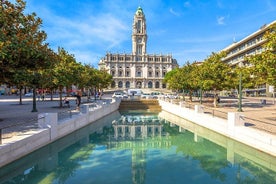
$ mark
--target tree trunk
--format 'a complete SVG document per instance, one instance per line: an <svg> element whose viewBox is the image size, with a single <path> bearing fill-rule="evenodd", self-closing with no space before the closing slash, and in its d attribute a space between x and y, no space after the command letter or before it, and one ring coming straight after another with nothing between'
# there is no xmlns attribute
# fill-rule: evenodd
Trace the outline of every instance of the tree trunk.
<svg viewBox="0 0 276 184"><path fill-rule="evenodd" d="M192 90L191 92L190 90L189 95L190 102L192 102Z"/></svg>
<svg viewBox="0 0 276 184"><path fill-rule="evenodd" d="M22 105L22 88L20 86L19 91L19 104Z"/></svg>
<svg viewBox="0 0 276 184"><path fill-rule="evenodd" d="M62 86L60 86L59 89L59 95L60 99L59 102L60 100L59 105L60 103L59 107L62 108L63 107L62 98Z"/></svg>

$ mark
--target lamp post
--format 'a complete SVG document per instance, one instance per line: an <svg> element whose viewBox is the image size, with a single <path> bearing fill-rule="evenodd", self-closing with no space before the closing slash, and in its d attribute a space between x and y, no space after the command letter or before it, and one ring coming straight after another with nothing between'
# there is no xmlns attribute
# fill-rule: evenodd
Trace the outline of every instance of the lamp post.
<svg viewBox="0 0 276 184"><path fill-rule="evenodd" d="M239 78L239 97L238 108L239 113L240 112L244 111L242 109L242 71L240 71Z"/></svg>
<svg viewBox="0 0 276 184"><path fill-rule="evenodd" d="M36 102L36 88L34 85L33 92L33 107L31 112L39 112L37 111Z"/></svg>
<svg viewBox="0 0 276 184"><path fill-rule="evenodd" d="M40 77L39 73L35 72L33 72L33 77L32 81L33 87L33 108L31 112L37 112L36 101L36 87L38 86Z"/></svg>
<svg viewBox="0 0 276 184"><path fill-rule="evenodd" d="M200 88L200 104L202 104L202 88Z"/></svg>

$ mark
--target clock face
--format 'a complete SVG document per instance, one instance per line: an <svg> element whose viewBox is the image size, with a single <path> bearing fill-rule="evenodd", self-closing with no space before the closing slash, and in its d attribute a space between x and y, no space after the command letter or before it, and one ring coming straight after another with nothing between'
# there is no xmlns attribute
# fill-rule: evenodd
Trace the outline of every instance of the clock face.
<svg viewBox="0 0 276 184"><path fill-rule="evenodd" d="M141 37L140 39L139 37L137 40L138 43L141 43L142 41Z"/></svg>

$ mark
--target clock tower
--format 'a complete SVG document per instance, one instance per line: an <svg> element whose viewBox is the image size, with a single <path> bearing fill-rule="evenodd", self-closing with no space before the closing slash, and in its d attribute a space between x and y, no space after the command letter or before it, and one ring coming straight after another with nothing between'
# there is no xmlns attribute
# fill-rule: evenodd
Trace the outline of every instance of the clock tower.
<svg viewBox="0 0 276 184"><path fill-rule="evenodd" d="M141 7L138 7L138 8L134 16L134 19L132 29L132 53L137 56L140 55L145 55L146 53L147 36L146 31L146 21L145 16Z"/></svg>
<svg viewBox="0 0 276 184"><path fill-rule="evenodd" d="M127 54L125 53L121 54L115 53L107 53L106 56L101 59L99 63L99 68L108 71L108 73L112 75L113 81L110 87L113 89L117 89L124 90L134 88L159 89L165 89L167 88L166 84L164 80L166 73L178 67L177 60L173 58L171 54L161 55L163 54L147 54L147 43L146 20L145 15L142 8L138 7L134 14L132 26L132 33L131 37L132 41L132 52Z"/></svg>

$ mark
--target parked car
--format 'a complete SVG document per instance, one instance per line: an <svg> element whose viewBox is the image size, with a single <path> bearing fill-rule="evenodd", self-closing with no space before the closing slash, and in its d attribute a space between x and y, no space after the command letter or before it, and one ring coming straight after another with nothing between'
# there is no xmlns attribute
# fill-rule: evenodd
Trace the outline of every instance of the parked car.
<svg viewBox="0 0 276 184"><path fill-rule="evenodd" d="M33 93L31 92L29 93L27 93L23 96L28 97L32 97L33 95Z"/></svg>
<svg viewBox="0 0 276 184"><path fill-rule="evenodd" d="M164 94L160 92L152 92L151 94L153 99L157 99L165 96L164 95Z"/></svg>
<svg viewBox="0 0 276 184"><path fill-rule="evenodd" d="M234 94L228 94L228 97L236 98L236 95Z"/></svg>
<svg viewBox="0 0 276 184"><path fill-rule="evenodd" d="M125 93L121 92L114 92L114 95L113 93L112 98L128 98L128 97Z"/></svg>
<svg viewBox="0 0 276 184"><path fill-rule="evenodd" d="M178 94L172 93L171 94L167 94L166 97L172 99L179 99L180 98Z"/></svg>
<svg viewBox="0 0 276 184"><path fill-rule="evenodd" d="M154 97L149 93L143 93L141 96L142 99L152 99Z"/></svg>
<svg viewBox="0 0 276 184"><path fill-rule="evenodd" d="M72 92L71 91L70 96L75 97L76 97L76 92Z"/></svg>
<svg viewBox="0 0 276 184"><path fill-rule="evenodd" d="M214 98L215 95L210 93L205 93L204 96L206 98Z"/></svg>
<svg viewBox="0 0 276 184"><path fill-rule="evenodd" d="M143 93L141 89L128 89L127 93L128 93L129 96L141 96Z"/></svg>

